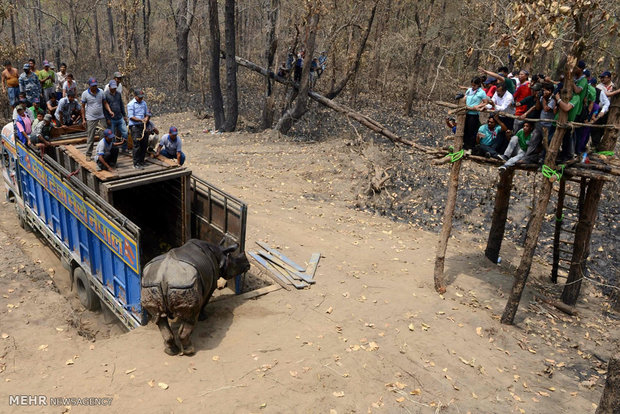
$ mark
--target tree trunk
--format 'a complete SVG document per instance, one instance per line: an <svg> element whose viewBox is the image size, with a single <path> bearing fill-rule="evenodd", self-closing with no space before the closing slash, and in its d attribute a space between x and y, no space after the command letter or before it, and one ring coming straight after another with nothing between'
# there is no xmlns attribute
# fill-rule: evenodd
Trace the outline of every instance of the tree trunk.
<svg viewBox="0 0 620 414"><path fill-rule="evenodd" d="M151 11L150 0L142 0L142 7L143 29L143 41L145 52L145 56L148 61L150 52L150 17Z"/></svg>
<svg viewBox="0 0 620 414"><path fill-rule="evenodd" d="M414 56L414 69L410 77L410 81L407 94L404 111L404 116L410 116L413 105L413 102L417 96L417 88L421 80L419 75L420 71L421 59L424 53L427 44L426 40L420 44Z"/></svg>
<svg viewBox="0 0 620 414"><path fill-rule="evenodd" d="M521 261L516 273L515 278L508 301L501 319L501 323L506 324L513 324L516 313L530 270L542 224L544 218L553 186L553 182L549 179L543 176L541 187L536 208L532 212L530 216L526 239ZM545 159L544 164L554 169L556 168L555 160L564 136L567 131L566 127L558 127L549 146ZM562 99L568 102L572 94L572 88L573 82L571 74L573 67L567 65L565 69L565 82ZM568 118L568 113L561 110L558 120L558 125L562 125L566 123Z"/></svg>
<svg viewBox="0 0 620 414"><path fill-rule="evenodd" d="M294 107L286 111L283 116L279 119L275 129L284 134L288 133L295 122L301 118L307 112L308 92L310 84L309 77L311 62L311 56L313 56L315 47L316 31L318 25L319 17L318 10L310 11L308 32L305 46L306 58L303 65L301 80L299 87L299 93L296 101Z"/></svg>
<svg viewBox="0 0 620 414"><path fill-rule="evenodd" d="M615 414L620 413L620 358L616 355L610 358L608 365L606 382L605 387L595 414Z"/></svg>
<svg viewBox="0 0 620 414"><path fill-rule="evenodd" d="M391 2L387 2L385 11L379 21L375 31L375 37L370 79L370 89L377 89L377 88L381 70L381 50L383 33L389 22L391 14L390 12L391 6Z"/></svg>
<svg viewBox="0 0 620 414"><path fill-rule="evenodd" d="M189 47L188 43L189 37L189 27L180 24L176 31L177 59L177 90L180 92L188 91L188 67Z"/></svg>
<svg viewBox="0 0 620 414"><path fill-rule="evenodd" d="M456 200L458 188L459 177L462 160L462 158L452 163L450 177L448 187L448 193L443 218L442 228L437 246L434 273L434 283L436 291L441 294L445 293L446 289L444 274L445 257L452 226L453 216L456 204ZM461 150L463 145L464 131L466 115L466 111L460 111L457 117L457 130L455 135L453 152L457 152ZM459 105L465 105L464 97L459 103Z"/></svg>
<svg viewBox="0 0 620 414"><path fill-rule="evenodd" d="M95 40L95 49L98 63L100 67L102 66L101 57L101 51L100 38L98 21L97 8L97 4L95 4L93 8L92 15L94 24Z"/></svg>
<svg viewBox="0 0 620 414"><path fill-rule="evenodd" d="M114 22L113 18L111 1L110 0L107 4L107 14L108 30L110 45L110 53L112 54L114 53L116 48L116 44L114 30Z"/></svg>
<svg viewBox="0 0 620 414"><path fill-rule="evenodd" d="M333 99L339 95L352 77L356 74L359 68L362 55L366 47L367 41L372 27L377 7L378 1L375 1L364 33L353 63L342 80L338 84L333 86L329 93L325 96L329 99ZM306 54L309 64L311 64L312 58L312 54Z"/></svg>
<svg viewBox="0 0 620 414"><path fill-rule="evenodd" d="M35 19L36 33L38 53L38 57L41 62L45 59L45 49L43 44L42 35L42 19L41 4L40 0L36 0L35 3L34 17Z"/></svg>
<svg viewBox="0 0 620 414"><path fill-rule="evenodd" d="M215 129L219 130L224 127L225 119L223 100L220 83L220 36L218 10L218 4L217 0L209 0L209 17L210 43L210 66L209 77L212 100L212 104L214 113Z"/></svg>
<svg viewBox="0 0 620 414"><path fill-rule="evenodd" d="M14 2L11 3L13 3L11 8L10 15L10 20L11 38L13 47L16 48L17 46L16 38L15 25L15 21L14 16L16 13L16 9Z"/></svg>
<svg viewBox="0 0 620 414"><path fill-rule="evenodd" d="M515 170L511 169L500 175L500 179L498 186L490 231L487 246L485 252L486 257L493 263L498 263L501 246L504 236L506 222L510 199L512 184Z"/></svg>
<svg viewBox="0 0 620 414"><path fill-rule="evenodd" d="M269 23L269 27L266 38L266 42L267 44L265 53L266 63L266 67L268 71L274 71L274 61L278 44L277 29L279 16L280 0L271 0L269 10L267 16ZM265 81L266 87L266 91L261 120L262 129L270 129L273 123L275 98L274 97L273 86L271 78L266 77Z"/></svg>
<svg viewBox="0 0 620 414"><path fill-rule="evenodd" d="M567 304L572 305L576 303L580 292L581 280L585 272L585 262L589 253L589 247L592 233L598 211L598 206L602 192L604 180L591 179L583 207L580 207L580 214L578 223L575 232L575 240L571 264L567 281L562 294L562 301ZM613 151L616 145L618 134L617 130L613 129L606 129L603 137L599 146L599 151ZM612 98L607 124L618 125L620 122L620 97L617 95Z"/></svg>
<svg viewBox="0 0 620 414"><path fill-rule="evenodd" d="M235 0L225 0L225 40L226 62L226 96L227 100L224 130L227 132L235 131L238 117L237 71L237 65L235 60L236 50L235 15Z"/></svg>

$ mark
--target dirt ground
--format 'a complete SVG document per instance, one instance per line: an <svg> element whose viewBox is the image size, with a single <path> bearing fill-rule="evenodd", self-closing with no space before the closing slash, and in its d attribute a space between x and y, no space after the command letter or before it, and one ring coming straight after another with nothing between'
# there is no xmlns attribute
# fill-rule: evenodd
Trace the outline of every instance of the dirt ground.
<svg viewBox="0 0 620 414"><path fill-rule="evenodd" d="M522 249L506 239L500 265L491 264L483 255L484 245L470 234L456 232L450 242L446 270L449 286L445 296L435 294L432 277L437 235L354 208L366 166L343 140L333 139L322 142L298 142L269 133L204 134L209 124L185 113L159 118L158 126L179 126L189 167L199 176L249 203L247 250L253 250L254 240L266 241L299 263L305 263L315 251L322 254L314 286L305 290L278 290L253 300L224 299L208 305L209 317L192 335L198 352L194 357L166 356L159 331L152 324L128 333L99 314L83 310L70 287L67 273L54 255L35 235L19 228L11 203L0 206L0 383L0 412L111 412L318 413L555 413L560 412L593 413L601 396L607 360L619 335L618 315L610 314L607 299L586 285L578 305L579 316L571 317L533 299L537 289L554 290L547 282L550 269L542 260L535 260L529 284L520 305L515 327L498 323ZM113 397L112 407L8 407L8 395L29 394L65 397Z"/></svg>

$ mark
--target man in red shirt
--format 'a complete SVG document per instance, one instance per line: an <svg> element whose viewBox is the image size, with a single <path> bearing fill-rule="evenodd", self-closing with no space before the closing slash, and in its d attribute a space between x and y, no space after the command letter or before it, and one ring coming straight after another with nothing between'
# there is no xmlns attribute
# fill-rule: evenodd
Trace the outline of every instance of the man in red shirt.
<svg viewBox="0 0 620 414"><path fill-rule="evenodd" d="M526 70L521 70L518 75L520 85L515 91L514 97L515 109L515 116L521 116L525 114L529 108L527 105L523 105L522 101L530 96L531 92L530 83L528 79L530 73ZM523 125L523 121L518 119L514 121L513 130L518 131Z"/></svg>

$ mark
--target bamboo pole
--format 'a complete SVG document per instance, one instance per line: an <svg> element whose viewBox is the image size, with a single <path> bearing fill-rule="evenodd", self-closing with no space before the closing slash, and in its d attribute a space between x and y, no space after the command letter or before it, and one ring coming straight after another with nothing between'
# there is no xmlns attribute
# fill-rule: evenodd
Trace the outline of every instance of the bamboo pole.
<svg viewBox="0 0 620 414"><path fill-rule="evenodd" d="M517 309L531 269L532 262L543 221L550 197L554 180L542 176L542 183L536 207L531 214L522 257L516 273L515 278L506 307L501 318L501 323L506 324L513 324ZM561 110L558 121L559 126L553 137L546 155L544 163L551 168L555 169L556 165L555 160L560 146L567 131L565 125L568 118L568 112ZM565 78L567 81L564 87L563 93L564 93L563 99L569 100L572 93L573 80L571 73L576 59L570 59L574 60L573 65L568 64L565 70Z"/></svg>
<svg viewBox="0 0 620 414"><path fill-rule="evenodd" d="M452 226L454 210L455 210L458 187L459 176L462 162L462 158L452 163L447 198L443 218L443 223L442 228L437 246L434 273L434 283L436 291L441 294L445 293L446 289L444 274L445 257ZM462 150L463 144L466 113L462 112L457 115L457 129L454 142L454 153ZM464 98L459 102L464 104Z"/></svg>
<svg viewBox="0 0 620 414"><path fill-rule="evenodd" d="M492 263L497 263L504 235L507 216L513 179L515 171L513 168L501 174L497 190L491 226L488 239L485 255Z"/></svg>

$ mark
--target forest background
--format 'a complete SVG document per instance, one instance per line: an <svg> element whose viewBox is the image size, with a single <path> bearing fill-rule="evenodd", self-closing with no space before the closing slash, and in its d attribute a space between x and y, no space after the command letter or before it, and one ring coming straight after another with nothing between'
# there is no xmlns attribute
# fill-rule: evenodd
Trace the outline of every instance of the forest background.
<svg viewBox="0 0 620 414"><path fill-rule="evenodd" d="M341 95L353 109L388 101L399 107L403 115L410 116L417 100L446 99L476 74L479 65L494 70L500 65L558 76L567 53L577 51L596 73L617 69L620 45L617 41L620 3L591 0L552 1L548 0L515 2L506 0L491 2L472 0L453 2L445 0L401 1L375 0L330 1L242 0L164 0L0 0L0 57L13 61L18 70L29 57L37 60L37 69L44 59L54 62L57 69L63 61L82 85L91 76L107 81L116 70L124 72L127 86L146 88L148 102L177 110L185 108L212 113L219 74L210 71L214 64L221 69L226 111L236 111L237 88L240 102L264 99L267 104L256 107L260 113L246 114L265 127L272 126L294 98L282 92L269 102L272 88L261 77L220 60L217 51L226 50L275 71L286 58L287 50L307 49L311 40L313 57L325 50L328 57L327 69L314 89L332 99ZM231 112L225 129L234 130L237 116ZM276 120L264 107L275 107Z"/></svg>

